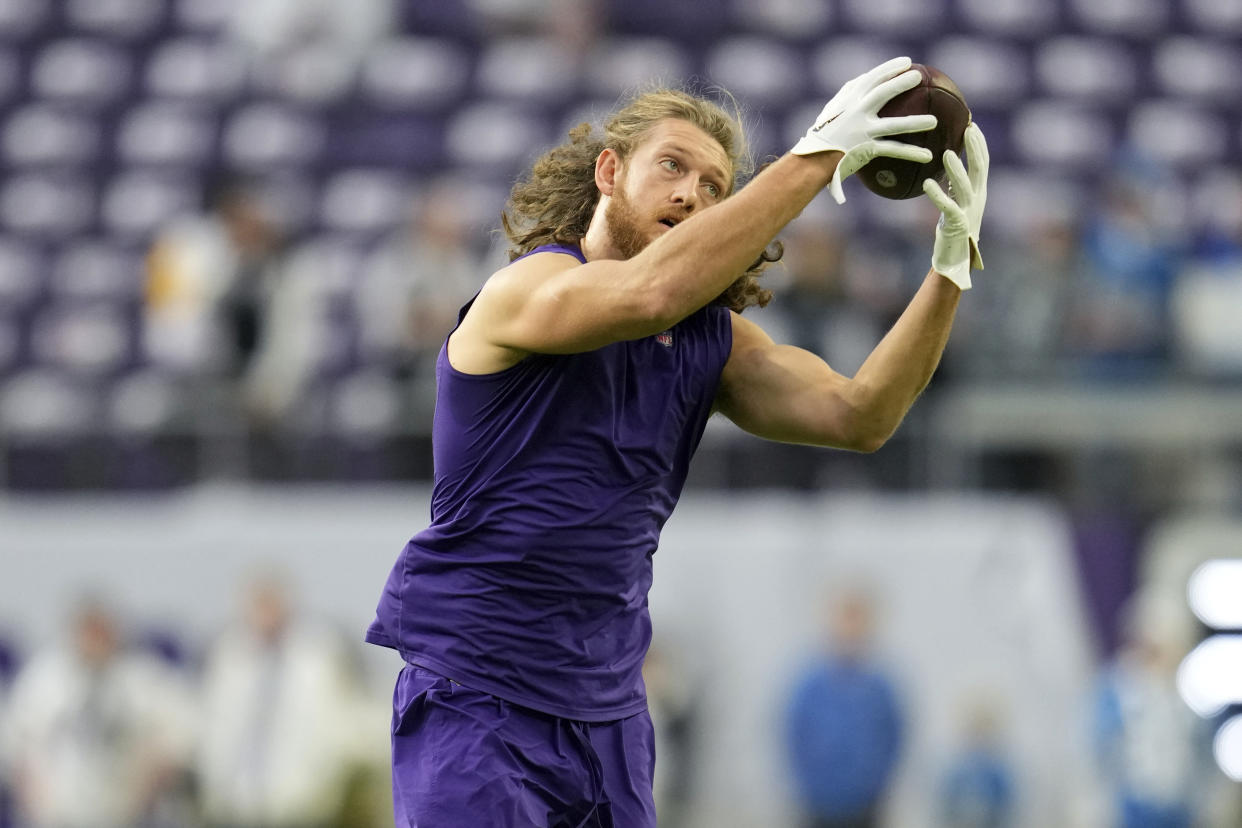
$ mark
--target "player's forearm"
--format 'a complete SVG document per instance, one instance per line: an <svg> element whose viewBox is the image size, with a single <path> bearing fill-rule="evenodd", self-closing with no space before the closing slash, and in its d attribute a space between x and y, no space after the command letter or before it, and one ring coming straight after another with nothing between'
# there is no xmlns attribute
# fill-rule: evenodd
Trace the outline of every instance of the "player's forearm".
<svg viewBox="0 0 1242 828"><path fill-rule="evenodd" d="M660 297L660 309L672 324L716 298L754 263L783 227L795 218L830 181L840 154L835 152L804 156L786 155L768 167L736 194L708 210L695 214L653 242L632 262L651 295Z"/></svg>
<svg viewBox="0 0 1242 828"><path fill-rule="evenodd" d="M860 368L851 384L854 407L858 414L860 442L864 447L877 448L893 434L914 402L929 382L942 356L952 325L961 290L939 274L930 271L912 301Z"/></svg>

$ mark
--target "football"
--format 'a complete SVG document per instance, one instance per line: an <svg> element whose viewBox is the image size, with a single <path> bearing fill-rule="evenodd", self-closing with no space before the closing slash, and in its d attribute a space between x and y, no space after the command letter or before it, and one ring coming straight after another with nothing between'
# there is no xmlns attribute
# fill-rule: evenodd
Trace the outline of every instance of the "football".
<svg viewBox="0 0 1242 828"><path fill-rule="evenodd" d="M922 80L919 85L893 98L879 112L881 117L932 114L938 118L937 127L930 131L891 136L896 140L930 149L933 155L932 160L922 164L916 162L880 157L863 166L857 174L867 188L874 193L889 199L907 199L921 195L924 179L934 178L944 186L946 182L942 158L945 149L961 154L963 147L964 131L971 119L970 110L959 88L945 73L933 67L915 63L911 68L922 73Z"/></svg>

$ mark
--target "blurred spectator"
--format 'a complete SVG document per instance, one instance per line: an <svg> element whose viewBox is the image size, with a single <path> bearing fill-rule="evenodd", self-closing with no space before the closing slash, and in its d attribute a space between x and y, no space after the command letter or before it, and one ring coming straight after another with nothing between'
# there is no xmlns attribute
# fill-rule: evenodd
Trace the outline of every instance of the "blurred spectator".
<svg viewBox="0 0 1242 828"><path fill-rule="evenodd" d="M230 177L210 189L204 215L176 218L157 236L149 252L145 317L145 344L150 359L158 365L190 373L221 370L235 376L244 373L254 356L262 334L266 296L278 276L283 246L273 222L265 214L253 183Z"/></svg>
<svg viewBox="0 0 1242 828"><path fill-rule="evenodd" d="M288 247L275 218L269 214L257 182L228 177L212 190L205 215L181 218L170 224L154 243L149 256L145 330L147 352L154 363L200 377L220 374L237 383L238 401L257 426L271 425L287 414L298 401L324 350L325 295L321 281L305 268L293 268Z"/></svg>
<svg viewBox="0 0 1242 828"><path fill-rule="evenodd" d="M355 706L349 666L341 639L298 617L290 603L289 589L281 575L265 572L246 586L242 623L226 631L212 649L204 672L202 736L198 767L203 809L209 825L236 828L311 828L328 824L339 816L351 770Z"/></svg>
<svg viewBox="0 0 1242 828"><path fill-rule="evenodd" d="M118 828L159 823L163 809L176 797L193 739L192 713L188 691L166 667L153 658L133 653L124 646L117 615L99 598L83 599L74 610L70 642L35 654L17 676L8 712L9 749L19 810L28 825L55 828Z"/></svg>
<svg viewBox="0 0 1242 828"><path fill-rule="evenodd" d="M940 818L941 828L1007 828L1014 824L1015 806L1015 781L1012 767L1001 743L1001 722L996 705L982 698L973 701L965 711L963 732L964 744L950 763L943 782Z"/></svg>
<svg viewBox="0 0 1242 828"><path fill-rule="evenodd" d="M1070 214L1047 214L1025 225L1019 238L998 240L987 248L987 276L980 279L969 297L959 308L956 334L949 342L946 359L955 373L990 378L1036 378L1054 374L1064 356L1067 317L1071 314L1075 290L1088 281L1076 219Z"/></svg>
<svg viewBox="0 0 1242 828"><path fill-rule="evenodd" d="M413 205L407 220L366 261L355 298L362 360L385 368L396 377L433 380L434 361L443 342L456 323L458 311L481 286L487 275L482 260L471 249L467 239L473 231L449 180L433 182L424 196Z"/></svg>
<svg viewBox="0 0 1242 828"><path fill-rule="evenodd" d="M1187 649L1176 624L1157 602L1132 600L1125 614L1122 646L1102 675L1095 702L1095 737L1105 783L1112 797L1115 816L1111 824L1121 828L1192 828L1208 792L1205 786L1215 778L1210 749L1210 730L1180 698L1176 685L1176 670Z"/></svg>
<svg viewBox="0 0 1242 828"><path fill-rule="evenodd" d="M1084 242L1087 264L1085 283L1075 287L1070 342L1089 373L1104 376L1129 377L1150 374L1166 366L1169 353L1169 297L1181 250L1157 211L1165 208L1164 202L1151 197L1157 185L1154 171L1123 168L1105 185L1098 213L1086 223Z"/></svg>
<svg viewBox="0 0 1242 828"><path fill-rule="evenodd" d="M826 649L807 664L794 684L785 717L785 740L796 789L808 828L868 828L879 824L880 813L901 749L905 727L894 683L872 654L872 639L876 608L874 599L868 591L855 587L844 591L829 602Z"/></svg>
<svg viewBox="0 0 1242 828"><path fill-rule="evenodd" d="M647 654L643 669L643 678L655 731L656 747L655 777L653 781L656 810L662 828L679 828L686 824L686 814L690 801L693 769L695 765L695 728L700 702L683 662L672 655L664 644L653 643Z"/></svg>

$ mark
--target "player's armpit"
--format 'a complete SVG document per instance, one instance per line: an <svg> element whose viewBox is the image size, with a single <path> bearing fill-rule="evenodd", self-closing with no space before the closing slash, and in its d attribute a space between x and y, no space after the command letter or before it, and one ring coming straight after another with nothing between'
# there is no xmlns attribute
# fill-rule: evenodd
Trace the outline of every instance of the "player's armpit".
<svg viewBox="0 0 1242 828"><path fill-rule="evenodd" d="M664 330L657 322L649 322L651 303L626 272L634 268L626 261L603 261L584 264L567 253L546 252L528 256L495 273L481 290L462 323L449 339L449 359L452 366L463 373L482 374L503 370L532 353L576 353L594 349L615 341L639 337Z"/></svg>
<svg viewBox="0 0 1242 828"><path fill-rule="evenodd" d="M887 435L873 434L866 419L867 415L854 401L853 381L835 371L817 355L796 347L777 344L755 323L733 314L733 346L723 372L715 408L746 431L770 440L873 452Z"/></svg>

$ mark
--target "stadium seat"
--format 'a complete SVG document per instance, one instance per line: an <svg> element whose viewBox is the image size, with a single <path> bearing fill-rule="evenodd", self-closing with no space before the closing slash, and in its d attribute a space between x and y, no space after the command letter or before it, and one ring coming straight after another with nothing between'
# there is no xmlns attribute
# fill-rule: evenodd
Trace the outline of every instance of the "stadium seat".
<svg viewBox="0 0 1242 828"><path fill-rule="evenodd" d="M107 303L61 303L45 307L31 321L31 355L36 364L65 370L77 375L107 375L122 365L130 353L131 327L123 309Z"/></svg>
<svg viewBox="0 0 1242 828"><path fill-rule="evenodd" d="M54 6L46 0L0 0L0 39L15 41L30 40L50 19Z"/></svg>
<svg viewBox="0 0 1242 828"><path fill-rule="evenodd" d="M841 0L841 18L861 31L879 33L886 36L921 35L934 30L946 14L946 0Z"/></svg>
<svg viewBox="0 0 1242 828"><path fill-rule="evenodd" d="M1029 95L1030 71L1025 50L1012 43L997 39L967 36L951 36L936 42L928 52L927 62L948 74L962 91L969 105L973 108L1007 108Z"/></svg>
<svg viewBox="0 0 1242 828"><path fill-rule="evenodd" d="M316 108L325 108L338 103L356 88L356 64L353 58L337 49L333 44L316 42L292 45L275 53L262 56L254 61L250 87L255 94Z"/></svg>
<svg viewBox="0 0 1242 828"><path fill-rule="evenodd" d="M27 173L11 176L0 185L0 222L11 231L20 234L50 238L65 238L81 232L93 223L95 216L95 195L90 181L79 176L54 172L45 174Z"/></svg>
<svg viewBox="0 0 1242 828"><path fill-rule="evenodd" d="M86 430L97 416L97 401L91 390L79 381L61 372L44 368L30 368L12 376L0 385L0 431L11 439L29 437L78 434Z"/></svg>
<svg viewBox="0 0 1242 828"><path fill-rule="evenodd" d="M246 79L246 62L244 53L237 47L226 42L199 37L178 37L163 41L155 46L146 64L144 76L144 85L146 93L157 98L183 99L193 102L222 102L234 99L244 90Z"/></svg>
<svg viewBox="0 0 1242 828"><path fill-rule="evenodd" d="M998 238L1020 238L1034 228L1053 222L1074 222L1076 216L1081 215L1085 196L1081 179L1068 176L1051 176L1039 168L1019 168L1011 166L994 170L989 177L988 233Z"/></svg>
<svg viewBox="0 0 1242 828"><path fill-rule="evenodd" d="M65 18L70 27L81 32L127 39L141 38L153 33L165 20L167 0L66 0L64 7Z"/></svg>
<svg viewBox="0 0 1242 828"><path fill-rule="evenodd" d="M51 294L56 300L74 303L97 302L110 302L114 304L134 303L141 299L145 274L142 249L122 244L107 236L78 238L58 250L49 274L49 286Z"/></svg>
<svg viewBox="0 0 1242 828"><path fill-rule="evenodd" d="M1067 11L1068 18L1089 30L1105 33L1132 36L1146 36L1157 35L1166 30L1171 4L1164 0L1068 0Z"/></svg>
<svg viewBox="0 0 1242 828"><path fill-rule="evenodd" d="M201 194L197 179L181 174L174 170L139 169L122 170L107 182L101 196L101 218L104 229L115 237L123 240L140 241L149 240L159 228L174 218L197 210L201 201Z"/></svg>
<svg viewBox="0 0 1242 828"><path fill-rule="evenodd" d="M1039 44L1034 55L1035 76L1044 91L1052 96L1093 101L1123 106L1129 102L1135 92L1138 72L1133 55L1122 43L1111 39L1086 36L1067 35L1053 38Z"/></svg>
<svg viewBox="0 0 1242 828"><path fill-rule="evenodd" d="M808 41L823 36L834 19L835 5L816 0L732 0L731 17L732 28L738 32L749 32L762 31L790 41Z"/></svg>
<svg viewBox="0 0 1242 828"><path fill-rule="evenodd" d="M1064 168L1097 169L1108 166L1115 144L1115 130L1110 120L1103 114L1080 105L1056 100L1037 100L1024 105L1015 112L1011 120L1011 145L1018 159L1034 165L1045 164Z"/></svg>
<svg viewBox="0 0 1242 828"><path fill-rule="evenodd" d="M319 220L322 227L332 233L342 232L374 235L383 233L406 220L410 211L411 194L408 182L392 171L371 169L347 169L335 173L325 181L320 201Z"/></svg>
<svg viewBox="0 0 1242 828"><path fill-rule="evenodd" d="M706 55L705 64L708 81L719 84L753 105L779 106L800 96L803 91L801 86L803 58L790 46L772 39L754 36L737 36L719 41Z"/></svg>
<svg viewBox="0 0 1242 828"><path fill-rule="evenodd" d="M830 96L838 91L842 84L861 73L896 55L904 54L905 50L891 40L862 36L846 36L834 38L826 42L813 53L811 60L811 73L819 92L826 96ZM820 110L827 101L826 97L820 102Z"/></svg>
<svg viewBox="0 0 1242 828"><path fill-rule="evenodd" d="M98 121L83 114L73 112L69 107L37 103L32 103L14 111L4 123L2 141L4 159L13 166L63 167L89 164L99 158L101 147L100 125Z"/></svg>
<svg viewBox="0 0 1242 828"><path fill-rule="evenodd" d="M560 102L573 93L578 73L574 60L555 40L539 37L509 37L490 42L479 55L475 83L476 93L483 98L539 103L544 102Z"/></svg>
<svg viewBox="0 0 1242 828"><path fill-rule="evenodd" d="M161 372L153 369L142 369L117 377L106 391L103 403L106 424L110 430L123 434L148 434L161 431L173 423L182 409L182 389L176 380Z"/></svg>
<svg viewBox="0 0 1242 828"><path fill-rule="evenodd" d="M957 0L957 9L968 29L983 35L1003 35L1034 40L1041 38L1056 29L1058 25L1058 4L1044 0Z"/></svg>
<svg viewBox="0 0 1242 828"><path fill-rule="evenodd" d="M175 0L173 19L176 25L184 30L205 33L212 33L220 31L228 25L238 6L238 0Z"/></svg>
<svg viewBox="0 0 1242 828"><path fill-rule="evenodd" d="M1198 166L1224 160L1229 147L1229 135L1223 119L1211 111L1182 100L1162 99L1141 102L1130 109L1127 127L1130 144L1143 155L1156 161L1177 166Z"/></svg>
<svg viewBox="0 0 1242 828"><path fill-rule="evenodd" d="M0 236L0 309L21 311L33 302L43 291L46 277L46 257L38 247L26 241L9 236Z"/></svg>
<svg viewBox="0 0 1242 828"><path fill-rule="evenodd" d="M1242 33L1242 0L1183 0L1182 10L1190 24L1202 32L1217 36L1237 36Z"/></svg>
<svg viewBox="0 0 1242 828"><path fill-rule="evenodd" d="M235 111L224 124L222 140L223 157L229 166L245 169L262 169L311 164L318 158L326 138L323 126L314 116L277 102L266 101L250 103Z"/></svg>
<svg viewBox="0 0 1242 828"><path fill-rule="evenodd" d="M367 100L382 107L397 109L425 109L440 108L460 100L467 86L472 65L470 54L451 40L425 37L404 37L389 39L370 51L361 65L359 76L360 89Z"/></svg>
<svg viewBox="0 0 1242 828"><path fill-rule="evenodd" d="M7 106L21 95L22 76L19 57L16 49L5 45L0 45L0 107Z"/></svg>
<svg viewBox="0 0 1242 828"><path fill-rule="evenodd" d="M120 117L116 131L116 144L117 156L122 163L137 165L164 165L188 167L205 167L211 162L216 148L217 120L207 110L184 103L154 100L138 104Z"/></svg>
<svg viewBox="0 0 1242 828"><path fill-rule="evenodd" d="M545 119L536 114L510 104L494 102L474 102L461 107L449 119L446 131L446 152L450 161L460 165L475 165L500 173L514 169L544 147L547 139L548 127ZM507 124L505 130L501 131L494 128L497 123Z"/></svg>
<svg viewBox="0 0 1242 828"><path fill-rule="evenodd" d="M129 93L132 69L130 56L118 46L103 40L90 38L63 38L46 43L33 57L30 72L31 89L34 95L58 102L96 109L102 108L122 100Z"/></svg>
<svg viewBox="0 0 1242 828"><path fill-rule="evenodd" d="M15 314L3 310L0 305L0 378L4 377L13 371L18 362L21 349L21 326Z"/></svg>
<svg viewBox="0 0 1242 828"><path fill-rule="evenodd" d="M1236 40L1211 39L1201 36L1182 35L1166 38L1156 44L1153 52L1152 69L1160 91L1170 97L1195 98L1218 103L1231 103L1236 101L1242 88L1242 59L1239 55Z"/></svg>
<svg viewBox="0 0 1242 828"><path fill-rule="evenodd" d="M656 37L622 37L605 39L595 51L592 59L584 69L584 80L586 91L590 95L611 98L608 107L623 96L653 84L673 84L690 74L692 63L687 51L672 41Z"/></svg>

